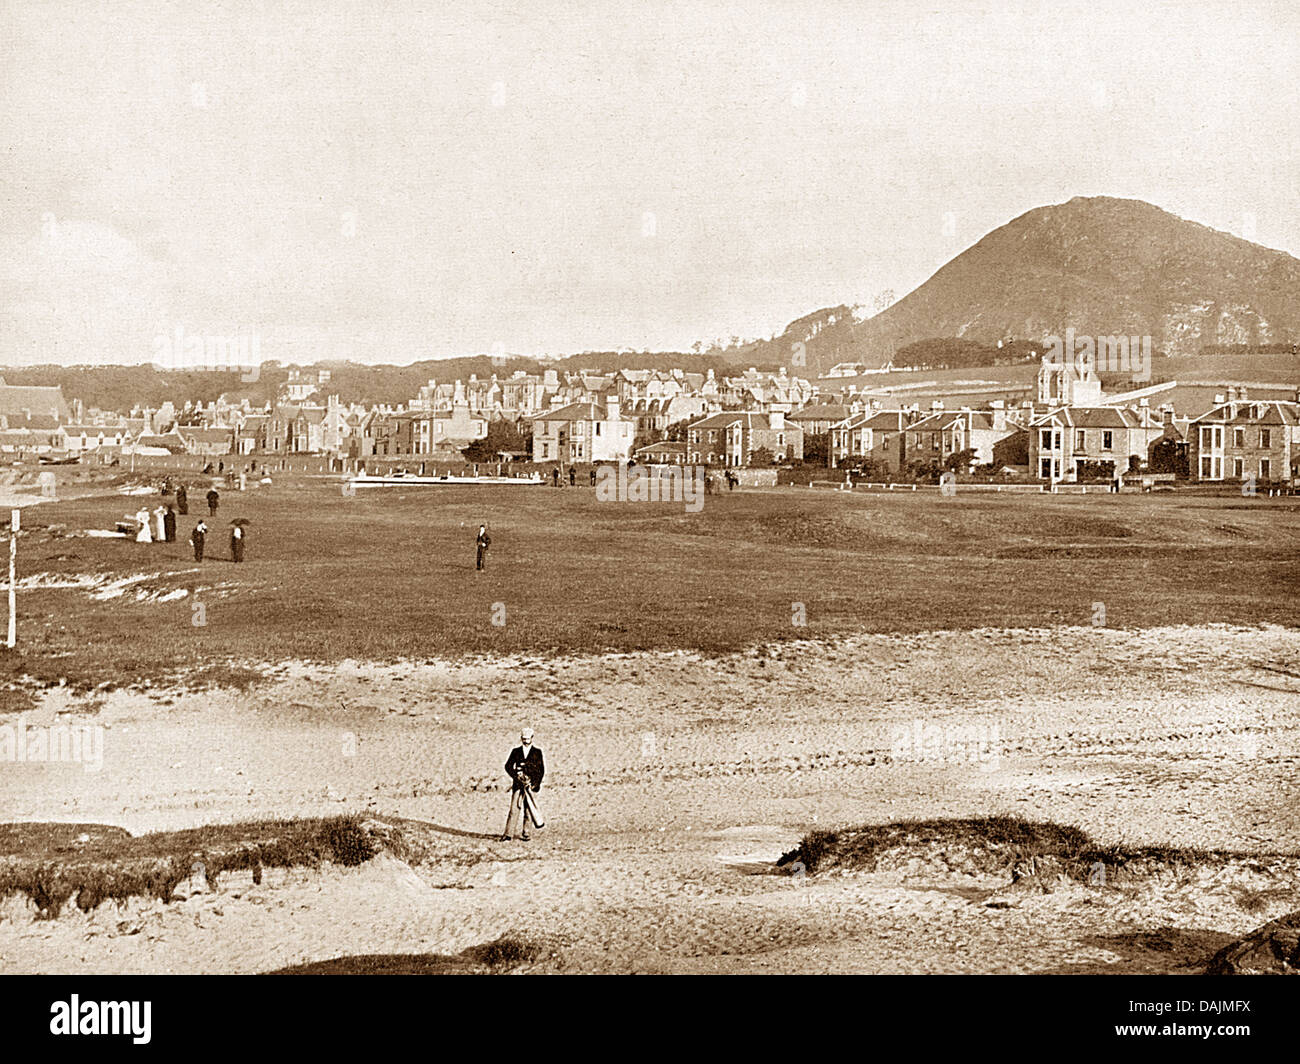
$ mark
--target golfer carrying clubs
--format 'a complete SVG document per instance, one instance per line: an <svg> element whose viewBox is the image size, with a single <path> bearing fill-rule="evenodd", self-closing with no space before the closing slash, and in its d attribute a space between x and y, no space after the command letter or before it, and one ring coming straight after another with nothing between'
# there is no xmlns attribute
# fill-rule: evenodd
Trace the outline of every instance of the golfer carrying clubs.
<svg viewBox="0 0 1300 1064"><path fill-rule="evenodd" d="M545 773L542 751L533 744L533 730L525 727L521 732L521 745L513 749L505 765L505 770L512 780L511 802L502 841L509 841L512 837L512 828L517 815L521 815L522 841L529 841L529 825L539 829L545 825L536 803L535 792L539 790Z"/></svg>

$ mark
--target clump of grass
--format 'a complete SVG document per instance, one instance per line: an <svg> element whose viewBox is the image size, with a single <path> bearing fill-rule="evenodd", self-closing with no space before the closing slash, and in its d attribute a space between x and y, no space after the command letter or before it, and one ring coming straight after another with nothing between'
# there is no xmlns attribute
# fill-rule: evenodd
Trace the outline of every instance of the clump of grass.
<svg viewBox="0 0 1300 1064"><path fill-rule="evenodd" d="M493 969L516 967L523 964L534 963L540 956L542 951L540 946L528 940L508 935L504 935L489 943L467 950L463 956Z"/></svg>
<svg viewBox="0 0 1300 1064"><path fill-rule="evenodd" d="M350 867L359 865L371 859L377 852L375 842L367 832L363 830L358 819L354 817L340 817L325 823L322 828L321 837L323 844L332 855L335 862Z"/></svg>
<svg viewBox="0 0 1300 1064"><path fill-rule="evenodd" d="M89 825L16 824L0 826L0 896L25 893L40 919L56 918L71 898L84 911L91 911L108 899L122 903L132 897L152 897L169 902L180 883L201 872L210 889L215 889L222 874L251 870L254 883L261 883L264 868L319 867L325 860L352 868L374 857L385 840L400 840L400 831L389 824L378 841L357 815L330 818L247 822L132 837L118 830Z"/></svg>
<svg viewBox="0 0 1300 1064"><path fill-rule="evenodd" d="M0 687L0 717L4 717L26 713L35 706L35 696L32 690L12 684L6 684Z"/></svg>
<svg viewBox="0 0 1300 1064"><path fill-rule="evenodd" d="M248 691L265 679L265 674L258 669L227 663L210 665L195 669L184 669L177 672L172 679L189 690L198 691L214 688L229 688L244 692Z"/></svg>
<svg viewBox="0 0 1300 1064"><path fill-rule="evenodd" d="M985 872L1013 871L1027 862L1043 861L1071 877L1086 882L1096 863L1104 864L1109 879L1147 872L1156 867L1220 865L1230 860L1246 859L1248 855L1215 850L1167 846L1099 846L1085 832L1075 827L1008 816L900 821L833 831L811 831L795 849L784 854L777 863L780 868L799 860L808 874L833 869L872 871L883 856L892 851L939 849L949 854L960 853L963 865Z"/></svg>

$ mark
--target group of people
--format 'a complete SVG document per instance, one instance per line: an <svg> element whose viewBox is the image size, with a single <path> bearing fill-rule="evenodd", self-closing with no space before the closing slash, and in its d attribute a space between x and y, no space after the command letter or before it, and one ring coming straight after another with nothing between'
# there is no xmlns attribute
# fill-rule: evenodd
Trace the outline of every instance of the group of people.
<svg viewBox="0 0 1300 1064"><path fill-rule="evenodd" d="M187 484L181 483L174 488L175 508L182 516L188 514L188 499ZM210 518L214 518L218 510L220 495L217 489L213 486L206 494L205 499L207 503ZM165 497L174 493L170 478L164 478L159 492Z"/></svg>
<svg viewBox="0 0 1300 1064"><path fill-rule="evenodd" d="M244 525L234 523L231 527L230 538L230 546L231 560L236 563L244 562L245 549L247 541L247 531ZM205 522L200 518L190 536L190 542L193 549L195 562L203 562L208 530Z"/></svg>
<svg viewBox="0 0 1300 1064"><path fill-rule="evenodd" d="M138 543L176 542L176 516L188 514L188 497L186 485L182 483L174 488L174 503L161 504L153 510L143 506L134 516L138 526L135 538ZM247 540L247 529L244 522L237 521L231 524L230 543L231 560L237 563L243 562ZM200 517L188 539L196 562L203 562L209 529L205 521ZM206 492L209 519L215 519L219 507L220 495L215 487ZM161 493L165 496L173 493L171 481L168 477L162 482Z"/></svg>
<svg viewBox="0 0 1300 1064"><path fill-rule="evenodd" d="M135 519L139 526L136 536L136 542L147 543L156 542L174 542L176 538L176 513L171 503L164 506L160 505L152 511L143 506L135 515Z"/></svg>

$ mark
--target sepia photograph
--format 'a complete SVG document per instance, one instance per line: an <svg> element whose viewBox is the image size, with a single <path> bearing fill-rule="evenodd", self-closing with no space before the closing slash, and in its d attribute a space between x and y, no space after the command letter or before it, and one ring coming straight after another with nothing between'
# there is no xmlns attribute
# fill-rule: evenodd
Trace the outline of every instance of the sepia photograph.
<svg viewBox="0 0 1300 1064"><path fill-rule="evenodd" d="M0 533L9 554L0 683L0 956L4 1023L47 1045L179 1045L179 1030L265 1007L420 1011L432 984L370 975L872 976L871 983L800 983L803 1005L736 983L790 1022L842 992L940 1029L978 998L989 1022L1060 1037L1047 1003L1098 995L1080 1030L1099 1047L1263 1041L1287 1022L1285 982L1177 980L1177 976L1300 975L1300 12L1289 0L857 0L464 1L0 0ZM572 1023L564 982L531 980L524 1015ZM248 975L342 975L346 980L211 980ZM482 979L438 982L487 1001Z"/></svg>

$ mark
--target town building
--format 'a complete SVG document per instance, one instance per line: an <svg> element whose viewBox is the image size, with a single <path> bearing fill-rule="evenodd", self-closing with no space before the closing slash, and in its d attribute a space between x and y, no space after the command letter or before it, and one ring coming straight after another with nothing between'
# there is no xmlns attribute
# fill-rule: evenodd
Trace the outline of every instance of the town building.
<svg viewBox="0 0 1300 1064"><path fill-rule="evenodd" d="M1232 391L1208 411L1191 421L1188 430L1188 464L1190 476L1200 481L1245 480L1250 477L1264 483L1300 477L1300 396L1294 401L1249 399L1243 389Z"/></svg>
<svg viewBox="0 0 1300 1064"><path fill-rule="evenodd" d="M1144 407L1135 408L1104 406L1066 406L1056 408L1035 419L1029 427L1029 465L1035 476L1051 482L1070 481L1091 475L1101 479L1136 471L1136 467L1147 462L1150 446L1165 434L1165 425Z"/></svg>
<svg viewBox="0 0 1300 1064"><path fill-rule="evenodd" d="M630 457L635 433L634 420L621 416L619 400L611 396L605 404L575 403L539 413L532 421L533 439L533 461L538 462L560 462L565 464L599 462L624 462Z"/></svg>
<svg viewBox="0 0 1300 1064"><path fill-rule="evenodd" d="M768 450L776 461L801 460L803 455L803 431L798 425L787 421L783 410L775 409L765 413L750 411L724 411L710 415L690 425L687 430L688 458L689 463L739 467L751 465L754 452L761 449Z"/></svg>

